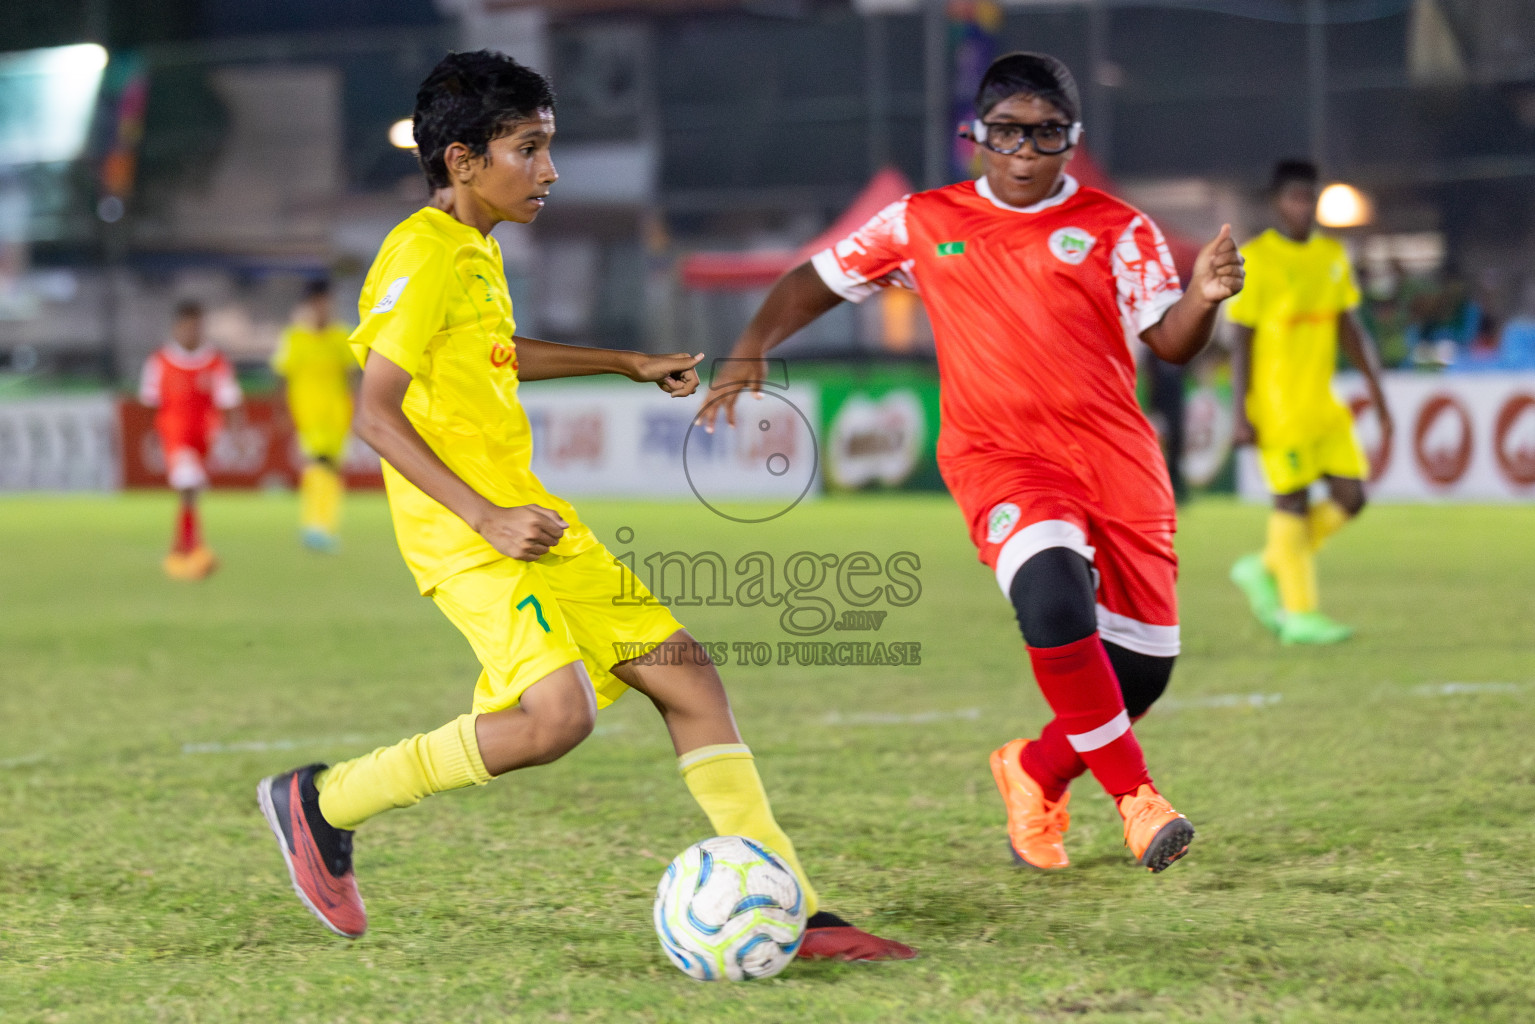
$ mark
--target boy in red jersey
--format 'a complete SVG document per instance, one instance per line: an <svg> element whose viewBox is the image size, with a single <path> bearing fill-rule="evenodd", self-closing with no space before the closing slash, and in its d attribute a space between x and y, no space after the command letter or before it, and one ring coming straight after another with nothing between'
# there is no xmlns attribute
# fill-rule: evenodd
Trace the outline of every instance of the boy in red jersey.
<svg viewBox="0 0 1535 1024"><path fill-rule="evenodd" d="M1063 844L1071 780L1089 769L1116 801L1131 854L1150 871L1160 871L1185 853L1194 829L1154 788L1131 724L1162 693L1179 650L1173 499L1157 437L1137 405L1131 341L1137 336L1164 360L1185 364L1208 343L1219 304L1242 287L1241 261L1227 226L1199 253L1188 292L1182 291L1164 238L1146 215L1104 193L1081 186L1064 170L1081 135L1078 90L1067 67L1047 55L1014 53L994 61L979 85L975 120L961 132L982 146L983 178L908 196L883 210L857 232L780 278L738 343L701 418L710 429L721 411L733 426L735 401L743 390L760 390L763 354L842 300L860 301L892 285L920 291L933 324L942 392L938 458L945 481L967 517L972 539L1016 612L1037 680L1055 716L1037 740L1014 739L990 755L993 774L1007 808L1010 846L1017 861L1045 870L1068 866Z"/></svg>
<svg viewBox="0 0 1535 1024"><path fill-rule="evenodd" d="M139 398L144 405L158 409L155 422L165 460L169 485L181 495L178 523L171 550L164 561L164 571L174 579L191 580L206 578L218 564L211 550L202 542L197 509L197 493L209 483L204 463L213 439L222 424L223 412L239 408L243 397L228 359L210 345L204 344L202 334L202 308L197 302L183 302L177 307L171 341L151 355L142 369Z"/></svg>

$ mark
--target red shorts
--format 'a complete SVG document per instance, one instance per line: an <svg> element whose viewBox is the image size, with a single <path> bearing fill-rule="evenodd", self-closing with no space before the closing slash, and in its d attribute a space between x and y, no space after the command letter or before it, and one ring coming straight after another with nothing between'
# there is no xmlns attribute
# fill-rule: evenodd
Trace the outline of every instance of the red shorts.
<svg viewBox="0 0 1535 1024"><path fill-rule="evenodd" d="M1176 656L1180 650L1176 589L1177 559L1173 544L1174 529L1170 523L1131 523L1105 515L1089 503L1055 491L1024 490L1009 495L983 511L976 537L981 561L993 569L1004 596L1009 594L1014 576L1027 559L1050 547L1064 547L1083 555L1094 566L1098 627L1102 639L1143 654L1162 657Z"/></svg>
<svg viewBox="0 0 1535 1024"><path fill-rule="evenodd" d="M167 414L163 412L155 419L166 467L167 478L172 488L178 490L195 490L208 486L208 479L205 463L211 444L214 425L207 416Z"/></svg>

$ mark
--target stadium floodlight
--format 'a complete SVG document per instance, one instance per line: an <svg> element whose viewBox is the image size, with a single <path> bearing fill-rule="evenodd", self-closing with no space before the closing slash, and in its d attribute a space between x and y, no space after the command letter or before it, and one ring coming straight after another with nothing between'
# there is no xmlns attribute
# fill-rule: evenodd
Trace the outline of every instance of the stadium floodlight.
<svg viewBox="0 0 1535 1024"><path fill-rule="evenodd" d="M416 148L413 132L413 120L409 118L403 118L391 124L388 134L389 142L396 148L408 150Z"/></svg>
<svg viewBox="0 0 1535 1024"><path fill-rule="evenodd" d="M1345 183L1333 183L1324 188L1318 199L1316 215L1318 223L1328 228L1351 228L1369 224L1373 218L1373 209L1370 200L1359 190Z"/></svg>
<svg viewBox="0 0 1535 1024"><path fill-rule="evenodd" d="M0 54L0 167L75 160L83 153L108 57L106 49L94 43L63 46Z"/></svg>

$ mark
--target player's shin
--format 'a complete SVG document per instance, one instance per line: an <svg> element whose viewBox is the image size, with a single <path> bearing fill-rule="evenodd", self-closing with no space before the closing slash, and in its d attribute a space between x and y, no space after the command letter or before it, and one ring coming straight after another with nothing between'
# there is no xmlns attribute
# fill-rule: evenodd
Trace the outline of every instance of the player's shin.
<svg viewBox="0 0 1535 1024"><path fill-rule="evenodd" d="M1289 512L1276 510L1270 513L1267 534L1267 544L1263 556L1266 567L1274 574L1284 610L1288 614L1316 611L1318 604L1317 583L1310 525L1306 517Z"/></svg>
<svg viewBox="0 0 1535 1024"><path fill-rule="evenodd" d="M466 714L434 731L418 735L329 768L316 777L321 813L336 828L351 830L382 811L414 805L431 794L488 783L491 778L481 758L475 731L476 714Z"/></svg>
<svg viewBox="0 0 1535 1024"><path fill-rule="evenodd" d="M694 749L680 756L678 764L685 783L718 835L741 835L761 843L788 863L802 886L806 902L807 915L815 914L819 904L818 896L799 861L792 842L776 821L749 748L743 744L717 744Z"/></svg>
<svg viewBox="0 0 1535 1024"><path fill-rule="evenodd" d="M1142 750L1133 733L1117 679L1100 637L1095 633L1085 638L1059 647L1028 649L1035 676L1069 744L1110 795L1121 796L1151 783Z"/></svg>
<svg viewBox="0 0 1535 1024"><path fill-rule="evenodd" d="M1308 517L1310 547L1313 552L1319 551L1327 539L1340 530L1350 519L1349 513L1338 503L1329 499L1317 502L1312 505Z"/></svg>

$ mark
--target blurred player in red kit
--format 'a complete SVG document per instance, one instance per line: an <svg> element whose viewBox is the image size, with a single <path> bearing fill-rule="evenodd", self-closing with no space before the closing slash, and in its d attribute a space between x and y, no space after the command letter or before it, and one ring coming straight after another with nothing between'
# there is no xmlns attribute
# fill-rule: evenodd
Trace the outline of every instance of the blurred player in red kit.
<svg viewBox="0 0 1535 1024"><path fill-rule="evenodd" d="M1115 801L1132 857L1154 872L1183 856L1195 829L1155 788L1131 725L1164 690L1180 647L1175 588L1174 503L1157 437L1137 404L1131 341L1137 337L1164 361L1186 363L1208 343L1219 304L1242 288L1241 260L1227 226L1199 252L1188 291L1182 290L1163 236L1145 214L1102 192L1081 186L1065 170L1082 133L1078 90L1068 69L1052 56L1016 52L998 59L984 74L966 135L982 147L983 177L908 196L883 210L856 232L779 279L712 385L723 392L699 417L710 429L721 411L735 424L735 401L743 391L760 391L763 353L842 301L858 302L890 286L919 291L933 325L941 389L940 470L968 523L972 541L1015 611L1037 681L1054 715L1036 740L1014 739L991 754L992 772L1007 809L1010 847L1017 861L1040 869L1064 869L1069 782L1089 770Z"/></svg>
<svg viewBox="0 0 1535 1024"><path fill-rule="evenodd" d="M203 339L203 309L198 303L187 301L177 305L171 340L148 358L142 371L139 398L144 405L157 409L155 424L160 438L170 486L180 494L178 522L170 552L163 563L165 572L174 579L195 580L207 577L218 565L212 551L202 542L197 505L198 492L209 484L205 463L213 440L223 424L223 413L240 408L243 396L227 358Z"/></svg>

